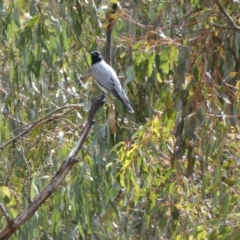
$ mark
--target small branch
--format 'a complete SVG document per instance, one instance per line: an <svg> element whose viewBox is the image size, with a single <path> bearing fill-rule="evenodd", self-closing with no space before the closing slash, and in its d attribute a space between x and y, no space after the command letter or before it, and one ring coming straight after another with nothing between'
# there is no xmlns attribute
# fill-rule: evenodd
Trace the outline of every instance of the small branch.
<svg viewBox="0 0 240 240"><path fill-rule="evenodd" d="M230 23L234 28L235 29L239 31L240 31L240 27L236 25L236 24L229 14L227 12L224 7L223 7L219 1L220 0L215 0L215 1L217 4L220 10L223 14L225 17Z"/></svg>
<svg viewBox="0 0 240 240"><path fill-rule="evenodd" d="M105 96L103 94L100 98L93 101L89 114L87 122L80 135L80 138L75 146L64 161L58 172L54 175L52 179L46 188L29 203L29 204L15 219L11 220L6 213L5 209L1 206L2 211L4 212L4 216L6 217L8 224L4 229L0 231L0 240L3 240L8 238L25 223L32 217L37 210L54 191L58 188L60 184L65 178L68 173L72 168L80 159L76 156L83 144L94 122L94 117L97 111L104 103Z"/></svg>
<svg viewBox="0 0 240 240"><path fill-rule="evenodd" d="M20 138L26 134L32 129L36 126L41 123L43 123L47 122L53 119L55 120L56 119L65 114L66 113L64 113L57 115L53 116L49 119L47 119L48 118L55 113L63 109L72 107L73 108L67 111L68 112L76 108L82 108L82 106L74 104L70 105L68 105L58 108L50 113L39 119L29 124L29 127L28 127L22 132L8 141L4 144L0 146L0 150L5 148L8 145L13 142L18 140ZM45 120L45 121L45 122L42 121ZM24 129L26 127L25 125Z"/></svg>
<svg viewBox="0 0 240 240"><path fill-rule="evenodd" d="M11 224L12 221L7 212L3 205L3 204L0 203L0 208L3 214L3 215L6 219L8 224Z"/></svg>
<svg viewBox="0 0 240 240"><path fill-rule="evenodd" d="M120 189L117 195L114 200L116 202L118 202L123 198L125 191L122 187L122 189Z"/></svg>
<svg viewBox="0 0 240 240"><path fill-rule="evenodd" d="M25 155L22 144L21 142L21 153L23 158L26 165L26 169L28 173L28 180L26 181L29 181L28 184L27 184L24 186L29 188L28 194L26 193L24 194L26 194L28 202L29 204L31 201L31 191L32 179L30 167L26 158ZM25 193L25 188L24 187L24 191Z"/></svg>
<svg viewBox="0 0 240 240"><path fill-rule="evenodd" d="M233 26L223 26L219 24L215 23L210 23L212 22L207 21L208 24L215 27L222 29L230 29L234 30L237 29Z"/></svg>
<svg viewBox="0 0 240 240"><path fill-rule="evenodd" d="M98 220L101 224L105 222L108 218L109 217L110 217L113 212L113 208L111 206L107 211L101 214ZM125 190L124 189L120 189L118 192L117 196L114 198L113 202L117 204L117 202L118 204L120 200L122 200L125 194Z"/></svg>
<svg viewBox="0 0 240 240"><path fill-rule="evenodd" d="M113 18L109 17L109 22L107 28L107 32L106 49L106 61L110 66L111 64L111 51L112 35L112 31L115 20L115 18ZM113 3L112 8L110 13L111 15L116 14L117 9L118 5L115 3Z"/></svg>

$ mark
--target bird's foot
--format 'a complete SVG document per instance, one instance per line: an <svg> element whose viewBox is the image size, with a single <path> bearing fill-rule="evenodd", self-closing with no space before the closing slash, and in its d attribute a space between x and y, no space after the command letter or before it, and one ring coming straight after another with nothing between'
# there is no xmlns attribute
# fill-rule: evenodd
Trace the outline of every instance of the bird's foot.
<svg viewBox="0 0 240 240"><path fill-rule="evenodd" d="M103 91L98 99L101 101L105 102L106 95L105 91L104 93Z"/></svg>

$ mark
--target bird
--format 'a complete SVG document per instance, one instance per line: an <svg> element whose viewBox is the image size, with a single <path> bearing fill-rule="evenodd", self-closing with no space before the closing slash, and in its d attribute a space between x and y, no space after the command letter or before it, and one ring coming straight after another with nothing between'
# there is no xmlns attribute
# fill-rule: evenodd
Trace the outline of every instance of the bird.
<svg viewBox="0 0 240 240"><path fill-rule="evenodd" d="M92 51L91 54L92 65L91 66L91 73L96 82L104 94L110 93L114 96L121 102L128 112L133 113L134 113L134 111L126 94L121 85L116 73L112 67L104 61L102 56L100 52L98 51Z"/></svg>

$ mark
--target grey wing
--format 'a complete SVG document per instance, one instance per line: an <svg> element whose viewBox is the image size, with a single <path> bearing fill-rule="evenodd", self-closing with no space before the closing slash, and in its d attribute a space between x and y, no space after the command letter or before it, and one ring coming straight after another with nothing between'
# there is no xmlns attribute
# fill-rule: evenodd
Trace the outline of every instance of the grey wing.
<svg viewBox="0 0 240 240"><path fill-rule="evenodd" d="M120 83L115 72L108 64L104 62L99 62L101 63L94 64L91 69L91 72L93 77L99 86L104 89L111 93L111 90L117 86L119 86L121 87Z"/></svg>
<svg viewBox="0 0 240 240"><path fill-rule="evenodd" d="M105 81L104 83L105 85L103 87L105 86L105 89L113 95L119 100L123 103L129 103L129 101L124 91L116 74L114 70L109 66L108 72L109 70L109 72L106 83Z"/></svg>
<svg viewBox="0 0 240 240"><path fill-rule="evenodd" d="M113 95L119 100L120 100L123 104L125 99L128 103L129 101L125 93L120 84L119 80L112 77L111 77L106 80L108 81L102 82L98 82L101 88L105 89Z"/></svg>
<svg viewBox="0 0 240 240"><path fill-rule="evenodd" d="M118 99L123 103L124 103L124 100L128 102L129 102L129 101L123 89L122 88L121 84L120 86L120 81L117 85L116 82L117 81L114 81L111 77L110 81L111 87L108 91L111 93Z"/></svg>
<svg viewBox="0 0 240 240"><path fill-rule="evenodd" d="M113 88L111 89L111 93L124 105L128 112L129 111L130 113L134 113L134 111L132 107L126 94L122 88L120 84L120 87L118 88Z"/></svg>
<svg viewBox="0 0 240 240"><path fill-rule="evenodd" d="M126 107L129 112L134 112L131 106L127 96L124 91L117 76L115 72L109 65L104 62L102 62L99 64L93 65L91 70L93 77L104 92L109 92L117 98Z"/></svg>

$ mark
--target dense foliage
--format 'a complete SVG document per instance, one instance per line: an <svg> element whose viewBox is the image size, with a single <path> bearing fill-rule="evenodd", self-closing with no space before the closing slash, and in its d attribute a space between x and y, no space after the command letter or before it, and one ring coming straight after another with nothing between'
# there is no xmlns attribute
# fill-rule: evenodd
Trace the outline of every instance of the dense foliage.
<svg viewBox="0 0 240 240"><path fill-rule="evenodd" d="M119 2L118 12L110 16L115 22L112 34L112 66L116 70L134 108L135 114L128 114L119 102L109 96L105 105L97 113L94 126L79 155L80 160L56 192L42 205L31 219L10 238L13 239L240 239L239 217L240 211L240 186L239 173L240 153L239 146L240 84L240 22L238 1L157 1L137 1ZM92 100L100 95L100 90L92 80L89 71L91 62L89 51L99 49L105 56L106 48L106 33L111 5L119 1L88 1L78 0L70 1L0 0L0 52L1 56L0 79L0 199L11 218L16 217L29 202L44 189L78 139L80 130L86 121ZM5 216L0 216L0 230L7 225Z"/></svg>

